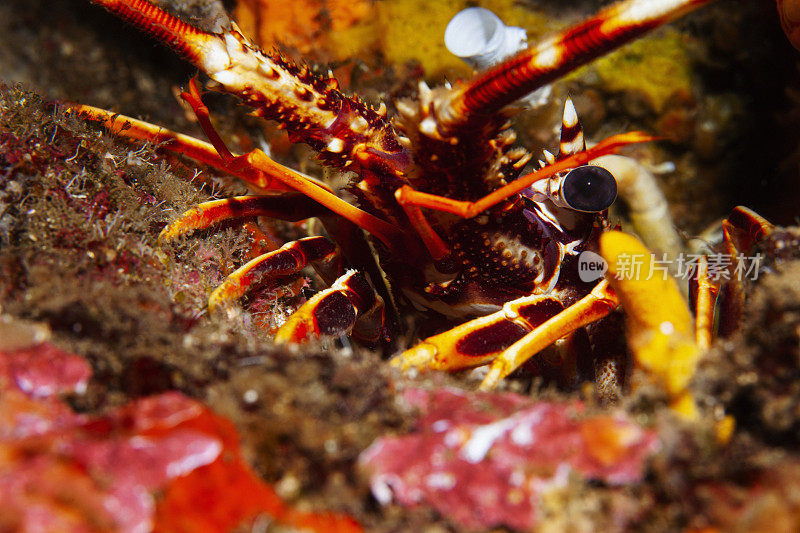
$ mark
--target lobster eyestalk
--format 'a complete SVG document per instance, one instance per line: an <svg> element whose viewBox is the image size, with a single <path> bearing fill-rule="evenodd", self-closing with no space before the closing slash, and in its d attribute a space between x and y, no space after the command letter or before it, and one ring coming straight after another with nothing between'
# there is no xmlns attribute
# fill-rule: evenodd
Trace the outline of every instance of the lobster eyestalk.
<svg viewBox="0 0 800 533"><path fill-rule="evenodd" d="M655 2L648 0L627 0L613 5L601 11L595 16L544 41L537 46L524 50L463 85L455 87L440 103L437 113L441 129L448 129L473 122L483 116L491 116L518 99L609 52L635 39L645 33L714 0L679 0Z"/></svg>

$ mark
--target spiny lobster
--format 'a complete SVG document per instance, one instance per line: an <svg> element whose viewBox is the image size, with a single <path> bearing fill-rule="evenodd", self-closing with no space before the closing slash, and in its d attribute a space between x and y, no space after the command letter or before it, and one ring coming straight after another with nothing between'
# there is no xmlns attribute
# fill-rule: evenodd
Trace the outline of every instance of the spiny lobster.
<svg viewBox="0 0 800 533"><path fill-rule="evenodd" d="M621 301L606 279L593 285L578 278L576 257L584 250L597 249L599 236L608 229L607 210L616 197L616 181L608 171L588 163L600 156L651 137L637 132L615 135L587 149L573 104L566 103L559 152L534 172L522 173L532 156L525 149L514 146L515 134L510 128L508 107L521 97L662 24L712 1L708 0L625 0L464 82L433 89L420 83L418 99L397 101L397 117L390 122L385 104L375 108L339 92L337 81L252 45L235 27L220 34L202 32L143 0L90 0L155 37L198 67L223 89L253 108L253 114L275 121L288 131L291 140L311 146L326 166L355 175L346 189L356 202L349 204L323 183L272 161L261 149L235 157L215 131L194 79L182 97L191 105L211 144L88 106L72 106L128 137L147 139L242 179L255 194L204 203L181 215L160 234L161 242L228 220L260 216L289 220L319 217L333 241L321 236L302 238L252 260L232 274L210 297L209 309L239 297L259 281L295 274L313 264L330 285L310 299L276 332L276 342L301 342L307 338L351 333L374 342L385 334L384 303L432 310L451 317L479 317L425 340L393 359L397 365L451 370L493 363L481 387L489 389L543 348L610 314ZM619 383L621 367L617 354L606 353L589 360L588 375L612 388ZM573 363L571 379L579 375Z"/></svg>

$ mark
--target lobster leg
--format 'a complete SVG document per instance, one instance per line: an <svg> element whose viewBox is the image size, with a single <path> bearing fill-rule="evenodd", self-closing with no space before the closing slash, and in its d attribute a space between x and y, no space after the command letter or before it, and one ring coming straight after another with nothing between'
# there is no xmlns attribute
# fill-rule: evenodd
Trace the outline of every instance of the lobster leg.
<svg viewBox="0 0 800 533"><path fill-rule="evenodd" d="M719 288L710 280L708 269L708 259L703 256L699 258L696 278L690 280L690 302L694 302L695 314L695 336L698 347L704 350L709 348L713 339L714 321L714 310Z"/></svg>
<svg viewBox="0 0 800 533"><path fill-rule="evenodd" d="M431 257L436 261L440 260L449 254L450 250L447 245L431 226L427 219L420 208L407 200L408 191L414 191L408 186L401 186L395 193L395 197L405 212L410 222L422 240Z"/></svg>
<svg viewBox="0 0 800 533"><path fill-rule="evenodd" d="M774 227L771 223L753 211L745 207L737 206L723 223L723 231L725 252L732 258L736 258L741 254L751 252L757 243L771 233ZM720 291L723 296L722 305L719 311L720 316L718 332L720 336L727 336L739 329L742 318L744 302L744 287L740 279L735 275L731 275L729 280L722 285Z"/></svg>
<svg viewBox="0 0 800 533"><path fill-rule="evenodd" d="M242 180L255 190L261 192L292 191L292 188L268 174L246 167L235 171L230 168L225 159L221 157L213 145L190 136L178 133L150 123L87 105L75 104L67 104L69 109L92 120L101 121L109 132L113 135L118 135L132 139L144 140L160 146L172 152L184 155L191 159L232 175Z"/></svg>
<svg viewBox="0 0 800 533"><path fill-rule="evenodd" d="M558 299L548 295L536 295L520 298L506 303L500 311L468 321L442 333L429 337L392 359L391 364L405 370L411 368L454 371L484 365L498 357L506 348L552 316L563 310L563 305Z"/></svg>
<svg viewBox="0 0 800 533"><path fill-rule="evenodd" d="M336 280L331 287L318 293L299 308L277 331L274 338L276 343L301 343L311 338L328 337L352 333L357 337L368 342L378 342L384 329L384 308L382 299L377 295L363 274L357 271L351 270Z"/></svg>
<svg viewBox="0 0 800 533"><path fill-rule="evenodd" d="M356 255L369 272L371 256L361 233L355 226L334 216L331 212L299 192L272 196L244 196L207 202L199 205L186 212L163 230L159 238L163 242L196 229L201 229L224 221L256 216L263 216L285 220L299 220L311 217L320 217L328 230L343 247L346 255ZM376 342L384 330L385 318L383 298L376 296L362 274L342 276L332 287L321 292L300 308L278 332L279 342L300 342L310 335L323 336L348 333L355 327L355 336L366 342ZM209 308L210 312L224 302L240 296L265 276L291 275L312 262L324 280L329 281L341 273L342 266L337 247L322 237L313 237L286 244L280 249L257 257L232 274L210 297ZM370 275L378 276L376 268Z"/></svg>
<svg viewBox="0 0 800 533"><path fill-rule="evenodd" d="M261 216L288 221L298 221L313 217L321 217L331 212L311 199L299 193L291 192L277 195L249 195L216 200L201 203L185 212L163 229L159 237L160 242L167 242L195 230L204 229L223 222L252 217Z"/></svg>
<svg viewBox="0 0 800 533"><path fill-rule="evenodd" d="M224 303L243 296L251 286L268 279L295 274L311 263L320 263L324 270L340 270L341 257L338 248L326 238L317 236L289 242L277 250L262 255L247 263L228 276L220 286L211 294L208 304L209 313Z"/></svg>
<svg viewBox="0 0 800 533"><path fill-rule="evenodd" d="M288 221L296 221L314 217L321 218L328 231L349 236L356 227L338 217L334 212L307 196L300 193L263 173L250 168L244 168L235 173L211 143L201 141L193 137L174 132L153 124L90 106L75 104L67 104L70 109L90 119L102 121L111 134L148 141L239 178L258 192L270 192L274 194L244 196L201 203L181 215L161 232L159 239L164 242L198 229L204 229L221 222L257 216L263 216ZM311 181L330 191L326 184L307 177ZM335 241L343 242L341 236ZM331 226L342 227L337 230Z"/></svg>
<svg viewBox="0 0 800 533"><path fill-rule="evenodd" d="M328 215L319 217L331 239L337 244L347 264L352 265L358 265L359 271L366 275L384 305L384 317L387 336L384 340L388 342L382 347L389 353L393 353L393 343L401 330L399 315L393 295L381 269L378 264L375 253L369 244L363 231L350 222L330 212ZM357 326L357 332L361 330L361 322Z"/></svg>
<svg viewBox="0 0 800 533"><path fill-rule="evenodd" d="M535 328L503 352L498 358L494 360L487 375L480 386L480 390L491 390L504 378L540 351L560 338L609 314L619 303L617 296L606 280L603 280L585 297L566 309Z"/></svg>
<svg viewBox="0 0 800 533"><path fill-rule="evenodd" d="M225 168L232 173L254 170L262 172L283 183L289 187L302 193L372 234L390 248L395 248L403 239L402 233L394 226L342 200L325 187L306 176L276 162L267 156L262 150L256 149L244 155L233 156L214 129L208 117L208 110L202 101L194 79L190 83L190 91L182 95L193 108L201 126L222 159L226 164Z"/></svg>
<svg viewBox="0 0 800 533"><path fill-rule="evenodd" d="M615 295L606 281L601 281L589 295L565 309L563 305L556 297L549 295L535 295L525 297L506 303L500 311L465 323L443 333L430 337L393 359L391 364L406 369L413 366L421 369L456 370L478 366L494 361L489 374L481 385L482 389L491 389L504 377L544 348L584 326L609 314L618 303Z"/></svg>
<svg viewBox="0 0 800 533"><path fill-rule="evenodd" d="M702 347L708 347L714 335L714 313L718 313L717 327L719 335L725 337L736 331L739 327L743 311L744 299L744 291L742 281L734 270L734 264L729 265L723 283L714 283L710 278L708 271L708 262L704 259L699 266L697 279L691 280L690 293L696 307L698 344ZM738 205L723 222L723 253L734 262L744 253L749 253L757 243L771 233L774 227L771 223L750 209ZM716 305L719 298L721 305Z"/></svg>

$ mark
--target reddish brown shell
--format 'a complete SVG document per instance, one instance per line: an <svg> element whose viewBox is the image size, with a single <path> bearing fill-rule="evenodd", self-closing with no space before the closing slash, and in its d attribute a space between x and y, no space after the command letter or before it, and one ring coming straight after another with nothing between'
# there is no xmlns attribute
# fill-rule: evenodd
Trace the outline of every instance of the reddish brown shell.
<svg viewBox="0 0 800 533"><path fill-rule="evenodd" d="M789 40L796 49L800 50L800 0L778 0L776 2L780 18L781 25Z"/></svg>

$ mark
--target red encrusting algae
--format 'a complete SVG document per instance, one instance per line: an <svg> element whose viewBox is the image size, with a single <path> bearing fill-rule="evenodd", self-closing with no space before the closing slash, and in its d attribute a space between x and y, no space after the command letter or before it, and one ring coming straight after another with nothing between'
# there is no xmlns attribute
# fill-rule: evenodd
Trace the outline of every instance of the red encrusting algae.
<svg viewBox="0 0 800 533"><path fill-rule="evenodd" d="M359 532L362 528L352 519L342 515L299 512L287 506L266 483L261 481L241 456L238 432L230 421L213 413L201 403L176 392L141 398L99 417L74 413L57 394L85 392L91 369L80 356L66 352L46 342L12 351L0 351L0 529L82 532L99 531L139 532L153 530L163 532L207 532L230 531L264 516L277 523L317 531Z"/></svg>

